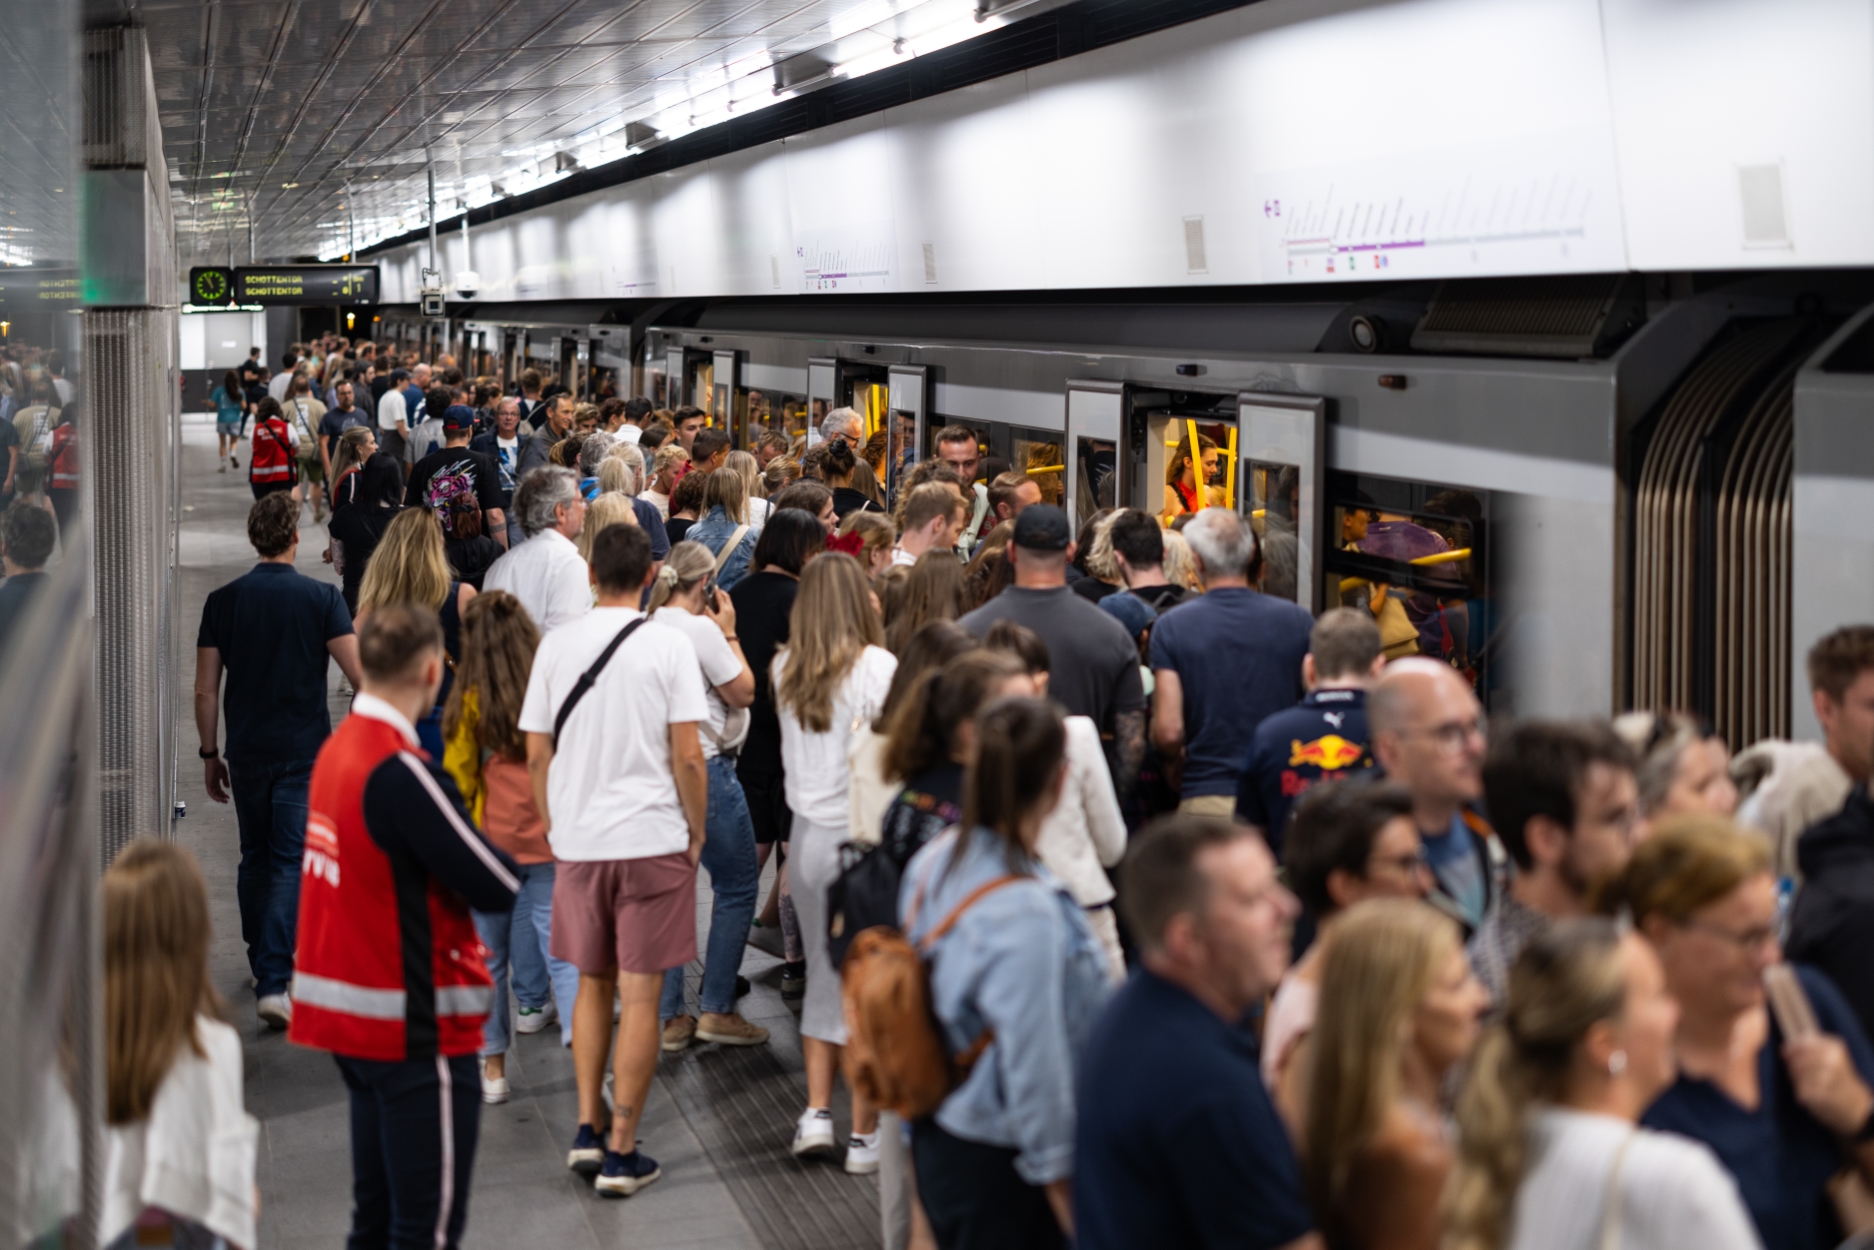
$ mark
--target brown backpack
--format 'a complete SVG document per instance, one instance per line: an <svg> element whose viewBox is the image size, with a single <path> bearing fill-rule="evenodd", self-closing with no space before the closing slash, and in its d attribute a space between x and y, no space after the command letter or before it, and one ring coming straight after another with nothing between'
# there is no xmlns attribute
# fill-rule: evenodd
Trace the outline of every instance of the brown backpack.
<svg viewBox="0 0 1874 1250"><path fill-rule="evenodd" d="M842 1055L849 1086L872 1102L909 1120L928 1117L966 1076L994 1037L988 1029L955 1059L947 1056L940 1025L932 1009L926 956L969 908L990 893L1024 878L1012 875L992 879L970 893L914 947L899 930L882 925L866 929L853 939L842 968L843 1009L849 1036ZM907 927L914 921L918 902L914 900Z"/></svg>

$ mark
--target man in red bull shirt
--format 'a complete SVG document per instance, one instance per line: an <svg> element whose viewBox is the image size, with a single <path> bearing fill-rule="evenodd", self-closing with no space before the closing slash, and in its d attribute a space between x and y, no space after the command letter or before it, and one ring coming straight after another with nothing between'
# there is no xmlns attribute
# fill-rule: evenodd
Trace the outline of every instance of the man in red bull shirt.
<svg viewBox="0 0 1874 1250"><path fill-rule="evenodd" d="M1312 627L1302 673L1309 692L1299 704L1263 719L1254 733L1236 794L1236 815L1260 829L1279 858L1292 806L1309 788L1322 781L1367 775L1374 763L1368 747L1365 707L1366 693L1383 666L1381 633L1369 614L1354 608L1336 608L1324 614Z"/></svg>

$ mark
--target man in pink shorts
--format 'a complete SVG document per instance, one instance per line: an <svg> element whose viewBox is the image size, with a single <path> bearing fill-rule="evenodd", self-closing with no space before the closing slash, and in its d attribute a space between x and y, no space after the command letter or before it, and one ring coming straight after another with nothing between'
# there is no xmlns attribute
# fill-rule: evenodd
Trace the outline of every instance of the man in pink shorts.
<svg viewBox="0 0 1874 1250"><path fill-rule="evenodd" d="M547 819L549 841L557 861L550 953L580 970L572 1036L580 1120L567 1165L584 1174L596 1174L595 1187L603 1196L626 1197L660 1176L656 1162L636 1149L636 1132L660 1048L658 1001L665 971L696 958L696 867L704 839L708 777L696 726L708 716L701 670L689 639L670 626L649 621L636 608L652 571L650 540L636 525L614 524L596 536L590 563L598 604L591 612L546 634L536 654L521 714L536 804ZM615 1113L605 1139L602 1088L615 993L622 1005L614 1064Z"/></svg>

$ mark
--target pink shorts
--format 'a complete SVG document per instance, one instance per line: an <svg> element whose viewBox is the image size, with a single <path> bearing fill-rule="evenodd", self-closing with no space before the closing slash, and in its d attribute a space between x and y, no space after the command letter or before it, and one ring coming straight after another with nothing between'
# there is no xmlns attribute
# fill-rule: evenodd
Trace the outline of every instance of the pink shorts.
<svg viewBox="0 0 1874 1250"><path fill-rule="evenodd" d="M601 976L615 971L656 974L696 959L696 866L682 852L646 858L610 861L560 861L557 865L553 897L550 954L574 965L582 974Z"/></svg>

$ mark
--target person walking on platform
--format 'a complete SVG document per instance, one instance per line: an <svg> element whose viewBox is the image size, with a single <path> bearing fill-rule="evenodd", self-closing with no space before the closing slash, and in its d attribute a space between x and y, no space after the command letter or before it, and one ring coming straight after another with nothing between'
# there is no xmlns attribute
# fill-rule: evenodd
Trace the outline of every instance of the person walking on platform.
<svg viewBox="0 0 1874 1250"><path fill-rule="evenodd" d="M231 467L238 470L238 445L246 413L245 393L234 370L228 370L222 381L211 394L208 403L215 408L218 452L218 459L227 462L219 467L219 472L225 472Z"/></svg>
<svg viewBox="0 0 1874 1250"><path fill-rule="evenodd" d="M466 1220L481 1105L476 1059L493 992L470 911L507 912L520 886L514 862L473 828L450 776L418 744L413 722L434 705L444 669L442 628L434 612L422 605L398 604L378 609L362 626L358 644L362 676L351 714L321 749L312 773L307 844L303 862L296 1005L288 1040L332 1053L350 1097L353 1194L350 1246L451 1249L459 1244Z"/></svg>
<svg viewBox="0 0 1874 1250"><path fill-rule="evenodd" d="M255 409L255 423L249 468L250 486L256 500L272 492L292 492L297 485L298 431L283 418L280 404L269 397L262 397Z"/></svg>
<svg viewBox="0 0 1874 1250"><path fill-rule="evenodd" d="M376 413L380 449L400 464L404 461L410 426L409 407L405 385L410 375L404 369L392 369L390 376L392 384L377 402Z"/></svg>
<svg viewBox="0 0 1874 1250"><path fill-rule="evenodd" d="M1247 520L1226 508L1205 508L1182 531L1201 567L1207 593L1166 613L1154 624L1149 660L1155 680L1151 737L1167 763L1181 778L1179 810L1228 818L1235 810L1238 781L1256 729L1265 718L1293 705L1303 694L1302 661L1308 650L1311 616L1305 608L1251 588L1261 566L1260 546Z"/></svg>
<svg viewBox="0 0 1874 1250"><path fill-rule="evenodd" d="M595 1188L603 1196L627 1197L662 1175L656 1161L638 1149L637 1131L660 1049L658 1005L666 971L696 958L696 868L704 842L710 781L697 726L709 719L704 680L695 649L685 635L637 610L652 569L650 538L641 528L619 522L600 532L593 542L591 568L599 605L582 617L545 634L536 655L520 717L537 811L543 815L556 866L551 953L580 969L573 1025L573 1053L580 1117L567 1165L578 1172L596 1173ZM613 1050L613 1002L622 1003L613 1068L615 1105L607 1138L602 1088L606 1058Z"/></svg>
<svg viewBox="0 0 1874 1250"><path fill-rule="evenodd" d="M281 492L257 500L248 514L248 537L261 559L253 570L207 596L198 636L193 705L209 798L221 804L233 800L241 842L236 894L260 1018L274 1028L286 1028L293 1010L288 993L293 966L300 869L306 834L308 789L314 761L331 730L327 701L328 659L335 660L354 687L360 679L358 649L350 615L336 587L296 573L298 505ZM226 760L217 744L218 718L224 705L228 722Z"/></svg>
<svg viewBox="0 0 1874 1250"><path fill-rule="evenodd" d="M550 466L526 474L515 491L514 506L527 540L507 552L488 569L483 582L484 591L504 590L516 596L545 634L588 613L592 602L588 569L575 543L583 528L587 506L579 490L576 476L571 470Z"/></svg>

